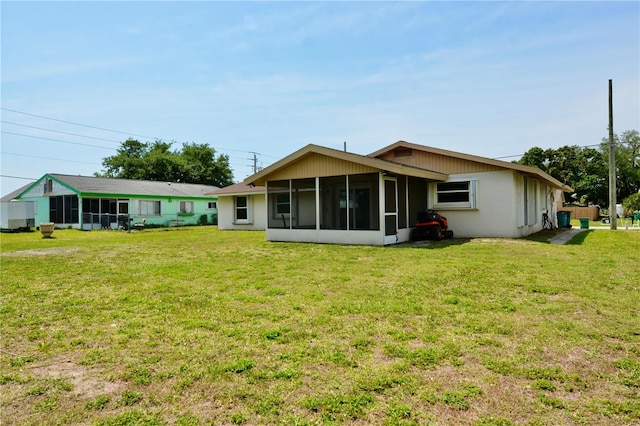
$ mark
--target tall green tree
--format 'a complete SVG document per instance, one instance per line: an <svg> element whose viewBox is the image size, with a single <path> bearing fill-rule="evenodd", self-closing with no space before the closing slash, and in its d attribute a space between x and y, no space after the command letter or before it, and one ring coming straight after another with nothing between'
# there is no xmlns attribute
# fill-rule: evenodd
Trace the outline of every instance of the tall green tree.
<svg viewBox="0 0 640 426"><path fill-rule="evenodd" d="M624 131L620 136L614 133L614 140L616 144L616 176L617 198L619 202L627 197L640 191L640 133L636 130ZM607 160L607 174L608 172L608 164L609 142L608 138L602 138L601 149Z"/></svg>
<svg viewBox="0 0 640 426"><path fill-rule="evenodd" d="M228 155L216 155L216 151L206 144L185 143L181 150L171 150L172 143L157 141L151 143L139 141L135 139L126 139L118 149L116 155L104 158L103 163L104 170L100 173L95 173L96 176L133 179L205 184L223 187L233 183L233 174L229 165Z"/></svg>
<svg viewBox="0 0 640 426"><path fill-rule="evenodd" d="M544 150L538 147L533 147L522 156L518 163L537 167L559 180L569 185L576 191L572 194L565 194L565 198L604 206L608 205L608 168L609 146L608 138L603 138L598 150L588 147L580 147L576 145ZM618 203L630 195L640 191L640 134L635 130L630 130L614 136L616 143L617 199Z"/></svg>

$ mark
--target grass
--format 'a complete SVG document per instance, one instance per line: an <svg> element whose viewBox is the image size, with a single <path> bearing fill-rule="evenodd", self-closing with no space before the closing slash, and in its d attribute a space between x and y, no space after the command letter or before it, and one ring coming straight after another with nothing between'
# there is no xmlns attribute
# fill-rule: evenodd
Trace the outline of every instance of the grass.
<svg viewBox="0 0 640 426"><path fill-rule="evenodd" d="M3 425L80 424L107 425L360 424L397 425L640 424L640 234L636 231L587 231L565 246L549 245L539 236L526 240L452 240L418 246L386 247L341 246L266 242L262 232L219 231L213 226L137 232L56 230L52 239L42 239L38 233L1 234L1 293L0 414Z"/></svg>

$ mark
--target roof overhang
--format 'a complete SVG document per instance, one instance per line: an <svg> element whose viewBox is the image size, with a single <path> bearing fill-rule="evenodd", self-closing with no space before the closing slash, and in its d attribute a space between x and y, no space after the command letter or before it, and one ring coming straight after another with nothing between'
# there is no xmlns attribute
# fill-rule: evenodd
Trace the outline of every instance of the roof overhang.
<svg viewBox="0 0 640 426"><path fill-rule="evenodd" d="M506 169L515 170L527 175L535 177L554 187L561 189L566 192L574 192L573 188L563 183L536 167L529 166L468 154L416 144L404 141L399 141L393 144L372 153L367 156L376 158L386 153L399 148L407 148L421 151L460 159L490 165Z"/></svg>
<svg viewBox="0 0 640 426"><path fill-rule="evenodd" d="M277 171L311 155L319 155L339 159L345 161L363 165L376 169L382 172L423 178L435 181L444 181L448 178L447 174L432 171L379 159L361 155L310 144L284 158L255 174L245 179L243 183L247 185L264 186L271 175Z"/></svg>

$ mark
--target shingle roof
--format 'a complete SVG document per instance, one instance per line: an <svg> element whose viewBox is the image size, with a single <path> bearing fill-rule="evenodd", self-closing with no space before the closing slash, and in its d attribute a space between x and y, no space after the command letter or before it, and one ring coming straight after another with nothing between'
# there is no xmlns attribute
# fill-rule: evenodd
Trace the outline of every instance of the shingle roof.
<svg viewBox="0 0 640 426"><path fill-rule="evenodd" d="M219 196L221 195L226 196L243 194L254 193L262 193L266 191L266 187L262 186L253 186L242 183L237 183L232 185L218 189L206 195L215 195Z"/></svg>
<svg viewBox="0 0 640 426"><path fill-rule="evenodd" d="M5 202L6 202L10 201L14 199L24 191L32 185L32 183L30 183L26 185L20 188L19 188L12 192L7 194L1 198L0 197L0 201Z"/></svg>
<svg viewBox="0 0 640 426"><path fill-rule="evenodd" d="M208 185L168 182L140 180L81 176L57 174L48 174L48 175L74 189L81 193L102 194L137 195L156 196L179 197L211 197L204 194L215 191L219 187Z"/></svg>
<svg viewBox="0 0 640 426"><path fill-rule="evenodd" d="M527 174L535 176L550 184L567 192L571 192L574 190L571 187L563 183L536 167L522 165L484 157L437 148L415 144L410 142L403 141L399 141L372 153L367 156L374 158L400 147L409 148L455 158L463 159L479 163L487 164L506 169L516 170Z"/></svg>

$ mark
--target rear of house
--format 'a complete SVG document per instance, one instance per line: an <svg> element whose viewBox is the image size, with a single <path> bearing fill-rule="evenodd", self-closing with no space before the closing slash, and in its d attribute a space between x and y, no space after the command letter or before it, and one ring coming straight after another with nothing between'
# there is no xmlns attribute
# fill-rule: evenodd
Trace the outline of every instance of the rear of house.
<svg viewBox="0 0 640 426"><path fill-rule="evenodd" d="M457 237L522 237L541 230L543 213L555 218L553 195L556 189L572 190L538 169L409 143L401 141L368 156L364 156L312 145L305 147L245 180L244 185L265 186L267 240L349 244L384 245L408 241L419 213L434 208L448 218L450 228Z"/></svg>
<svg viewBox="0 0 640 426"><path fill-rule="evenodd" d="M53 222L58 227L67 227L86 230L127 228L143 221L147 225L168 226L193 225L204 222L212 224L217 212L217 197L204 194L214 191L218 187L203 185L150 181L102 178L54 174L47 174L19 194L18 199L35 202L35 224Z"/></svg>
<svg viewBox="0 0 640 426"><path fill-rule="evenodd" d="M266 230L266 224L265 187L246 185L242 183L232 185L216 190L208 195L217 196L217 207L219 216L218 221L218 228L221 230Z"/></svg>

